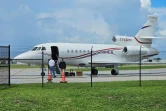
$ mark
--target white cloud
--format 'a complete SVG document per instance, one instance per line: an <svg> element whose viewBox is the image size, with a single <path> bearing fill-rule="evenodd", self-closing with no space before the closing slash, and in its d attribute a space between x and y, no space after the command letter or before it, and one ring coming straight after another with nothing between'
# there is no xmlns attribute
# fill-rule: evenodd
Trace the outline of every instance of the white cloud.
<svg viewBox="0 0 166 111"><path fill-rule="evenodd" d="M138 30L141 26L140 24L136 24L135 21L139 22L143 20L144 19L139 16L143 14L143 13L139 11L140 3L139 1L133 0L128 0L124 1L118 0L94 0L90 1L86 0L73 0L74 7L60 8L56 9L55 11L49 12L40 13L37 15L38 25L44 33L61 36L65 37L66 36L71 38L78 36L90 41L90 42L101 43L101 36L102 38L102 44L104 40L106 44L111 42L111 37L115 34L125 34L134 36L137 32ZM137 29L132 28L133 24ZM91 38L97 41L91 41L90 37ZM95 38L97 38L100 37L100 40ZM58 38L55 40L59 40ZM49 21L51 20L52 22Z"/></svg>
<svg viewBox="0 0 166 111"><path fill-rule="evenodd" d="M158 26L157 29L159 30L156 30L157 36L166 36L166 20L165 22L166 18L166 8L152 8L152 11L158 15L159 17L158 22Z"/></svg>
<svg viewBox="0 0 166 111"><path fill-rule="evenodd" d="M96 17L95 12L91 11L93 10L83 8L79 8L75 9L69 9L63 10L65 9L55 11L51 13L42 13L38 15L37 16L38 21L38 25L43 28L43 31L50 33L50 32L54 32L55 35L56 33L62 35L62 33L68 33L66 32L72 29L78 32L83 32L88 34L89 33L96 35L98 35L102 36L106 38L110 36L111 35L111 31L109 28L109 24L104 20L103 16L98 14ZM76 33L76 34L72 35L76 37L77 37L77 33L75 32L72 33ZM86 36L83 37L86 39ZM65 35L68 36L70 35ZM59 32L60 30L60 34ZM51 21L53 22L50 22ZM73 37L72 38L73 40Z"/></svg>
<svg viewBox="0 0 166 111"><path fill-rule="evenodd" d="M21 4L18 9L19 10L23 12L24 13L26 13L29 12L27 13L32 12L34 11L26 5Z"/></svg>
<svg viewBox="0 0 166 111"><path fill-rule="evenodd" d="M166 29L162 30L159 30L159 34L162 36L165 36L166 38Z"/></svg>
<svg viewBox="0 0 166 111"><path fill-rule="evenodd" d="M149 0L140 0L141 4L141 8L146 8L147 9L151 7L151 1Z"/></svg>
<svg viewBox="0 0 166 111"><path fill-rule="evenodd" d="M80 5L86 7L88 6L89 8L89 6L94 7L100 7L105 5L108 6L109 5L110 6L119 4L123 4L123 1L120 2L117 0L118 1L114 0L73 0L73 1L76 5Z"/></svg>
<svg viewBox="0 0 166 111"><path fill-rule="evenodd" d="M153 14L157 14L159 16L158 25L158 30L156 30L156 35L159 36L166 36L166 23L165 18L166 20L166 7L162 7L156 8L151 7L151 0L140 0L141 4L141 8L144 9L145 9L149 12L146 13ZM159 39L158 42L160 41Z"/></svg>
<svg viewBox="0 0 166 111"><path fill-rule="evenodd" d="M32 39L36 33L37 28L36 26L35 15L33 11L26 5L21 5L16 8L16 9L11 11L4 16L1 17L1 20L2 22L0 26L0 30L1 36L3 36L5 40L10 42L10 44L20 44L26 42L28 41L26 40L32 40ZM16 40L22 41L17 43Z"/></svg>
<svg viewBox="0 0 166 111"><path fill-rule="evenodd" d="M151 5L151 0L139 0L141 1L135 0L74 0L74 7L67 8L63 9L59 8L54 11L50 13L40 13L38 16L39 19L51 18L57 21L53 24L57 27L52 28L50 27L49 29L53 32L62 37L63 37L63 41L62 38L57 40L59 41L76 42L99 43L110 43L111 39L111 37L115 34L121 35L134 36L146 20L148 14L152 14L157 13L158 17L159 15L158 28L159 30L156 31L157 36L166 36L166 23L164 18L166 17L165 12L166 14L166 10L163 6L163 8L153 8ZM153 46L157 47L156 48L160 49L162 48L158 45L160 44L163 48L165 44L163 45L164 42L160 40L155 40ZM47 22L42 21L41 24L47 24ZM48 29L48 27L44 28Z"/></svg>
<svg viewBox="0 0 166 111"><path fill-rule="evenodd" d="M0 20L0 32L6 41L7 40L12 39L12 42L16 44L23 44L30 41L37 43L48 42L49 39L52 42L76 42L99 43L111 43L111 37L114 35L118 35L135 36L135 35L144 23L146 19L147 14L159 13L159 24L158 28L160 29L156 34L165 35L166 25L165 19L166 15L165 16L166 8L152 8L150 0L72 0L68 1L64 0L49 0L45 2L41 2L37 5L43 6L47 6L42 8L35 5L34 7L34 3L25 3L16 1L20 3L13 2L9 6L6 0L6 6L1 4L0 5L0 13L1 11Z"/></svg>
<svg viewBox="0 0 166 111"><path fill-rule="evenodd" d="M162 7L160 8L151 8L151 11L158 14L158 15L163 16L161 15L166 15L166 7Z"/></svg>
<svg viewBox="0 0 166 111"><path fill-rule="evenodd" d="M81 40L83 42L88 42L84 39L83 38L82 40L80 36L73 36L71 40L71 37L66 36L65 38L64 36L64 40L69 42L70 43L74 43L75 42L79 43L80 41Z"/></svg>

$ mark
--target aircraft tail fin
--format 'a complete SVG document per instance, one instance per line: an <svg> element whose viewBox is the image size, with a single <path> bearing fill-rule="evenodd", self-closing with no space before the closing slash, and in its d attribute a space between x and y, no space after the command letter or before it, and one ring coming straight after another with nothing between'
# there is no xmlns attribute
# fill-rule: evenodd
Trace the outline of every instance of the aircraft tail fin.
<svg viewBox="0 0 166 111"><path fill-rule="evenodd" d="M134 37L139 38L146 36L153 36L154 34L157 23L158 16L156 15L149 15L148 18L147 22L145 23L141 29L136 35L136 36Z"/></svg>
<svg viewBox="0 0 166 111"><path fill-rule="evenodd" d="M149 15L148 18L147 22L146 22L136 35L135 38L137 42L141 45L148 47L151 47L153 36L155 32L155 30L157 23L158 16L156 15Z"/></svg>

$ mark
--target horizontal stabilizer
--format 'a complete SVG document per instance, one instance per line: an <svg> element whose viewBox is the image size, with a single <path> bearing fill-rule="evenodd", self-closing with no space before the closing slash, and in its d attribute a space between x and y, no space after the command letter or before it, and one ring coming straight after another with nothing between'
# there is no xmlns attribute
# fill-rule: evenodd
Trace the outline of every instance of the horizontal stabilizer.
<svg viewBox="0 0 166 111"><path fill-rule="evenodd" d="M146 37L141 37L139 38L146 39L155 39L159 38L160 39L166 39L166 37L160 37L148 36L144 36Z"/></svg>

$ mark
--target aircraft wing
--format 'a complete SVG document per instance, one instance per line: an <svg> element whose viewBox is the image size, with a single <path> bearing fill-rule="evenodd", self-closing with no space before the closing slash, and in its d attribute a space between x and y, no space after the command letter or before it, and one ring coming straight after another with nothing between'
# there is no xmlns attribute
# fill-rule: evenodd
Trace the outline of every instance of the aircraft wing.
<svg viewBox="0 0 166 111"><path fill-rule="evenodd" d="M118 65L131 64L140 64L140 62L118 62L104 61L92 61L92 64L101 65L105 65L103 64L108 65ZM145 62L141 61L141 64L165 64L165 62ZM87 62L90 64L91 64L91 61Z"/></svg>
<svg viewBox="0 0 166 111"><path fill-rule="evenodd" d="M92 61L92 64L111 64L109 65L113 64L111 65L118 64L138 64L140 62L119 62L105 61ZM90 64L91 64L91 61L87 62Z"/></svg>

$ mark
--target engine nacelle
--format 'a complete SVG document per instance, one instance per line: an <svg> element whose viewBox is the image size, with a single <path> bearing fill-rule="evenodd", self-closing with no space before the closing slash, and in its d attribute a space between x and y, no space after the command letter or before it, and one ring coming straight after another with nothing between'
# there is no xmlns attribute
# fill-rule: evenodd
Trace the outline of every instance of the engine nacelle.
<svg viewBox="0 0 166 111"><path fill-rule="evenodd" d="M145 55L148 51L148 49L144 47L136 46L126 46L125 48L124 46L123 53L127 55L131 55L135 56L138 55L139 56L140 55L140 51L141 51L141 55Z"/></svg>

